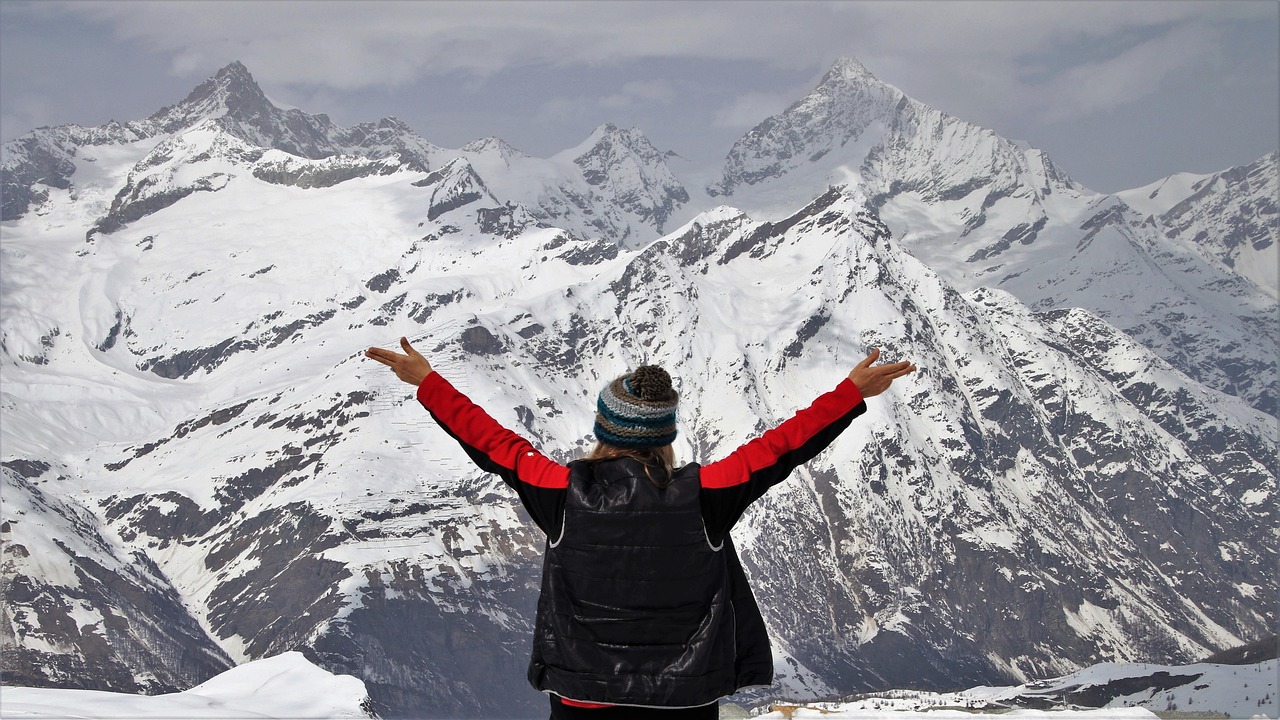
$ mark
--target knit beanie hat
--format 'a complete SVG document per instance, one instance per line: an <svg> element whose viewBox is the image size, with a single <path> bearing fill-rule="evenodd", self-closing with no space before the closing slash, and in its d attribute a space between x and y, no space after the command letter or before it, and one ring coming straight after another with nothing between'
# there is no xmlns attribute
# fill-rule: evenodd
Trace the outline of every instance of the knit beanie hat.
<svg viewBox="0 0 1280 720"><path fill-rule="evenodd" d="M679 396L672 387L671 378L665 370L656 366L640 366L632 373L618 377L607 385L599 394L594 433L598 441L620 448L639 448L658 447L671 444L677 436L676 415Z"/></svg>

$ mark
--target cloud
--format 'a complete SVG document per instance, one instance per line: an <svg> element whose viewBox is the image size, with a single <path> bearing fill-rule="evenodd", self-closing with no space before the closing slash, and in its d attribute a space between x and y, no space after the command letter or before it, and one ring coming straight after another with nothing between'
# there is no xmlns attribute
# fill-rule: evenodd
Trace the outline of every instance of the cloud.
<svg viewBox="0 0 1280 720"><path fill-rule="evenodd" d="M82 16L110 26L119 39L135 42L170 58L171 73L205 72L237 58L271 82L325 84L341 89L408 84L417 78L463 72L484 76L517 65L595 63L683 53L716 32L707 9L683 11L684 3L661 4L546 2L303 2L280 0L273 2L139 2L120 0L112 2L65 2L58 5L62 12Z"/></svg>
<svg viewBox="0 0 1280 720"><path fill-rule="evenodd" d="M538 109L531 118L533 122L546 125L556 125L581 118L603 118L618 110L650 109L654 106L672 105L678 94L671 83L663 80L648 81L632 81L624 83L617 92L601 96L578 95L553 97L541 102Z"/></svg>
<svg viewBox="0 0 1280 720"><path fill-rule="evenodd" d="M729 129L743 129L753 127L766 118L779 113L807 92L799 94L755 92L746 93L735 98L732 102L716 111L712 121L714 127Z"/></svg>
<svg viewBox="0 0 1280 720"><path fill-rule="evenodd" d="M166 58L171 72L177 75L204 74L232 60L240 60L265 81L277 83L326 84L342 90L406 85L421 77L465 73L482 77L513 68L531 66L598 65L656 58L764 61L785 67L817 67L833 59L832 44L850 37L826 21L833 17L832 4L808 2L536 2L491 0L486 2L367 2L277 0L269 3L234 0L174 2L115 0L108 2L63 1L49 4L60 12L107 26L117 39L136 44Z"/></svg>
<svg viewBox="0 0 1280 720"><path fill-rule="evenodd" d="M670 105L676 97L676 91L670 82L659 80L654 81L633 81L624 83L619 92L605 97L600 100L600 105L607 108L623 108L641 104Z"/></svg>
<svg viewBox="0 0 1280 720"><path fill-rule="evenodd" d="M594 100L581 96L574 97L561 97L551 98L542 103L537 112L530 119L535 123L546 125L557 125L584 116L590 116L595 112L596 104Z"/></svg>
<svg viewBox="0 0 1280 720"><path fill-rule="evenodd" d="M1214 59L1219 41L1213 28L1182 26L1163 35L1130 48L1113 57L1101 61L1081 63L1058 73L1038 88L1038 117L1046 123L1067 121L1074 117L1108 111L1121 106L1136 102L1157 92L1166 80L1193 66Z"/></svg>
<svg viewBox="0 0 1280 720"><path fill-rule="evenodd" d="M641 2L318 2L278 1L160 2L117 0L110 2L65 2L59 9L109 25L120 39L138 42L169 58L171 72L180 75L200 74L237 58L271 82L321 84L342 89L407 85L419 77L462 72L483 76L516 66L622 63L643 58L687 58L764 61L778 66L819 68L841 55L858 55L875 71L874 56L911 56L921 68L945 77L957 72L989 76L996 85L1014 89L1024 59L1054 46L1088 46L1085 40L1130 28L1233 21L1266 12L1265 3L1152 2L1036 3L982 2Z"/></svg>
<svg viewBox="0 0 1280 720"><path fill-rule="evenodd" d="M18 137L23 134L40 125L49 124L47 119L50 115L49 104L44 99L24 94L18 98L6 97L3 111L0 115L0 136L7 140Z"/></svg>
<svg viewBox="0 0 1280 720"><path fill-rule="evenodd" d="M1275 19L1275 5L1256 2L928 2L725 2L450 2L301 2L297 0L182 2L71 0L40 5L108 26L118 39L139 45L164 58L172 74L198 80L232 60L242 60L267 87L325 87L338 91L407 87L428 77L480 81L499 73L531 67L597 67L658 59L728 63L747 62L820 73L839 55L857 56L878 75L929 104L994 125L1000 114L1017 113L1061 121L1133 102L1211 49L1219 26ZM738 95L714 114L717 127L743 127L779 110L801 95L783 95L793 89L744 85L726 90ZM673 103L677 93L669 83L637 81L598 100L605 109ZM569 111L550 102L545 117ZM1116 48L1116 39L1133 39L1133 48Z"/></svg>

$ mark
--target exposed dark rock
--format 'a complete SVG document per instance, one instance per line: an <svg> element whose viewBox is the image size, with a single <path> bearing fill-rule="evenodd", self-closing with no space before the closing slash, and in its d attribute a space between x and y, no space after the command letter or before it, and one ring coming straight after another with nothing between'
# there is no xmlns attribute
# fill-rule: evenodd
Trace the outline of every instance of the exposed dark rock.
<svg viewBox="0 0 1280 720"><path fill-rule="evenodd" d="M350 673L364 678L380 718L450 718L527 717L546 712L546 697L519 680L526 672L529 654L527 642L533 631L527 620L515 620L516 626L498 625L487 607L524 608L520 617L531 619L536 597L536 565L531 562L505 578L488 582L483 590L462 595L444 594L425 583L422 568L396 561L385 574L370 573L361 597L361 608L327 630L313 645L315 662L335 672ZM506 638L501 642L489 642L485 638Z"/></svg>
<svg viewBox="0 0 1280 720"><path fill-rule="evenodd" d="M469 354L484 356L500 354L506 352L505 344L495 335L485 327L477 325L464 330L459 337L459 342L463 350Z"/></svg>
<svg viewBox="0 0 1280 720"><path fill-rule="evenodd" d="M375 276L366 282L366 287L375 292L384 293L397 281L402 277L398 269L391 268Z"/></svg>
<svg viewBox="0 0 1280 720"><path fill-rule="evenodd" d="M124 226L173 205L182 199L196 192L214 192L223 188L230 177L223 173L214 173L208 176L202 177L187 185L168 190L151 193L145 193L156 183L151 177L143 177L136 185L132 184L126 185L115 198L107 214L96 223L90 232L108 234L112 233Z"/></svg>
<svg viewBox="0 0 1280 720"><path fill-rule="evenodd" d="M830 320L829 314L824 310L807 319L797 332L797 337L783 350L785 357L800 358L806 342L816 335Z"/></svg>
<svg viewBox="0 0 1280 720"><path fill-rule="evenodd" d="M49 463L40 460L36 460L21 458L17 458L0 463L4 467L14 471L24 478L29 479L33 479L39 477L48 471L51 467Z"/></svg>
<svg viewBox="0 0 1280 720"><path fill-rule="evenodd" d="M345 564L322 558L323 551L338 544L333 521L304 504L296 503L262 512L214 536L213 548L205 562L212 571L235 558L253 559L258 563L253 569L220 582L210 595L209 622L220 636L241 635L251 656L259 657L295 649L306 644L310 635L321 625L327 623L346 601L337 584L351 575Z"/></svg>
<svg viewBox="0 0 1280 720"><path fill-rule="evenodd" d="M819 216L842 197L841 190L833 187L800 211L784 220L774 223L764 223L747 236L739 240L729 247L718 262L725 265L746 252L755 259L765 256L764 246L767 240L779 238L790 229L804 221Z"/></svg>
<svg viewBox="0 0 1280 720"><path fill-rule="evenodd" d="M306 189L331 187L350 180L366 177L390 175L398 171L400 167L389 163L366 160L361 161L323 165L302 165L292 166L282 165L256 166L253 171L254 177L273 184L293 186Z"/></svg>
<svg viewBox="0 0 1280 720"><path fill-rule="evenodd" d="M1003 235L1000 241L970 256L965 262L976 262L992 258L1010 248L1013 243L1030 244L1034 241L1039 231L1043 229L1047 222L1047 216L1043 216L1033 223L1023 223L1015 226Z"/></svg>
<svg viewBox="0 0 1280 720"><path fill-rule="evenodd" d="M213 346L183 351L167 357L153 358L140 363L139 368L169 379L187 378L199 371L211 371L241 352L273 348L292 338L302 330L322 324L335 316L336 310L328 309L296 320L286 325L272 327L258 334L255 339L239 339L229 338Z"/></svg>

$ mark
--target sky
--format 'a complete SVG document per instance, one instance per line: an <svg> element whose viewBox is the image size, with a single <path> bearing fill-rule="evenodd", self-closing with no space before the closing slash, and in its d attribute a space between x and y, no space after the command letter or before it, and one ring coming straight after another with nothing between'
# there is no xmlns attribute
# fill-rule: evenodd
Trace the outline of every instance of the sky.
<svg viewBox="0 0 1280 720"><path fill-rule="evenodd" d="M354 2L341 1L0 0L0 139L7 142L39 126L136 120L182 100L191 89L234 60L242 62L275 104L327 115L340 126L395 116L436 146L452 148L493 135L534 156L546 157L579 144L601 123L640 128L657 146L698 163L719 164L743 133L807 94L838 57L855 57L879 78L925 104L1046 151L1058 166L1093 191L1112 192L1142 186L1176 172L1210 173L1251 162L1280 146L1280 4L1272 0L1093 0L1085 2L944 0L815 2L755 0L548 2L525 0Z"/></svg>

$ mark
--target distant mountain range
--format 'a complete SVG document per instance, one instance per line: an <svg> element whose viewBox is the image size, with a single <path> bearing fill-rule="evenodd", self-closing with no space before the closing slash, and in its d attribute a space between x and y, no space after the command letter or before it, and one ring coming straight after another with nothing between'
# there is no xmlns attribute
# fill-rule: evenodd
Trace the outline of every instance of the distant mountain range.
<svg viewBox="0 0 1280 720"><path fill-rule="evenodd" d="M502 420L565 461L588 448L594 395L603 382L641 362L662 362L678 376L683 402L680 458L713 460L835 384L872 345L922 368L882 398L828 451L757 504L734 533L775 641L779 680L768 694L818 698L890 687L954 688L1058 676L1097 662L1186 662L1275 633L1277 591L1277 154L1209 176L1176 175L1149 187L1105 196L1071 181L1045 154L913 101L851 59L840 60L808 96L744 135L715 174L657 148L638 130L604 124L578 146L543 160L490 137L453 150L436 147L393 118L341 129L324 116L274 107L240 63L229 64L179 103L133 123L40 128L3 147L3 405L3 668L5 684L155 692L187 688L235 664L298 649L327 670L360 677L381 717L515 716L545 711L544 700L523 684L542 540L501 482L480 473L384 370L360 357L364 347L410 336L442 372Z"/></svg>

